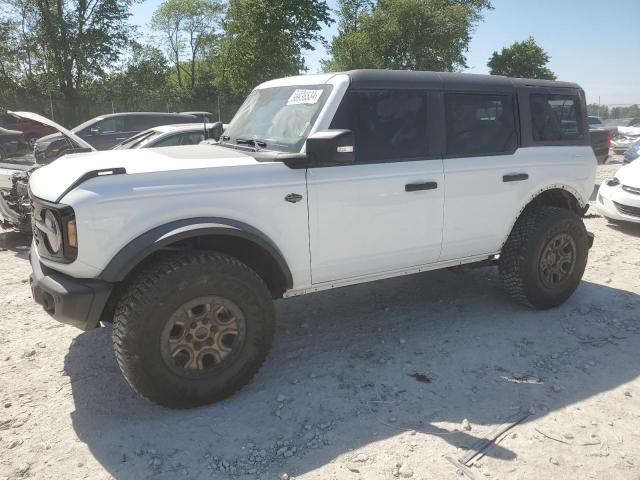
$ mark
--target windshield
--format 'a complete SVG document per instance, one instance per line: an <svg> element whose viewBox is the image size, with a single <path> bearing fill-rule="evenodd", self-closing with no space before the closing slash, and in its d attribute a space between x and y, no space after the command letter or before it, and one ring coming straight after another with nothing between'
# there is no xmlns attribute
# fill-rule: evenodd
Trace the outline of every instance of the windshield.
<svg viewBox="0 0 640 480"><path fill-rule="evenodd" d="M270 150L289 152L299 152L324 104L331 90L331 85L307 85L303 86L287 86L253 90L237 112L222 138L222 144L233 145L240 144L258 146Z"/></svg>

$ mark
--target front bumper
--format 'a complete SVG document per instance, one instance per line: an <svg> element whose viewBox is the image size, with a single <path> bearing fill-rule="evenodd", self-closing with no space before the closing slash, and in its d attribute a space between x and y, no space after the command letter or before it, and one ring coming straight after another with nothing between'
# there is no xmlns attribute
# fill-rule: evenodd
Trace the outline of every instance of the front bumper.
<svg viewBox="0 0 640 480"><path fill-rule="evenodd" d="M53 271L41 263L36 249L32 245L30 257L32 272L30 279L32 294L35 302L43 306L44 310L59 322L71 325L83 330L90 330L97 326L110 294L113 288L112 284L94 279L78 279Z"/></svg>
<svg viewBox="0 0 640 480"><path fill-rule="evenodd" d="M596 202L597 211L602 215L613 220L640 223L640 216L628 214L632 211L636 211L640 209L640 194L630 193L624 190L621 185L610 187L603 182L601 185L597 195Z"/></svg>

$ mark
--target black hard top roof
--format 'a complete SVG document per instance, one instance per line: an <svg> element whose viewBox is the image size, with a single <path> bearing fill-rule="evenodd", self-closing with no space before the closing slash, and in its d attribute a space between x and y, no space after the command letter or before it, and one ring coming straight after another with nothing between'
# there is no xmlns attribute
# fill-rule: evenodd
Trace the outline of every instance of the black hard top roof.
<svg viewBox="0 0 640 480"><path fill-rule="evenodd" d="M353 88L364 89L392 88L405 89L436 89L456 91L462 90L491 91L510 92L519 87L528 87L567 88L580 89L580 86L574 83L546 80L511 78L502 76L459 73L420 71L386 70L375 70L355 70L343 72L349 76Z"/></svg>

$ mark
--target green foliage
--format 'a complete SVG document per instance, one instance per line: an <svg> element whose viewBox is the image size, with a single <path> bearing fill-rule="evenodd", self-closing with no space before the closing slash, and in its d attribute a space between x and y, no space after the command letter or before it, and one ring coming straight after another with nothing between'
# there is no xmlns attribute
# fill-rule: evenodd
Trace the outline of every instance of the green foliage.
<svg viewBox="0 0 640 480"><path fill-rule="evenodd" d="M230 0L223 24L225 34L217 60L220 71L220 81L234 92L243 96L258 84L269 79L298 74L305 69L302 50L313 50L313 42L320 40L321 25L331 23L329 8L324 0Z"/></svg>
<svg viewBox="0 0 640 480"><path fill-rule="evenodd" d="M603 120L625 118L640 118L640 105L636 104L625 106L619 106L609 107L608 105L588 104L587 107L588 115L597 116Z"/></svg>
<svg viewBox="0 0 640 480"><path fill-rule="evenodd" d="M458 70L466 66L466 53L474 27L482 18L483 11L492 7L488 0L379 0L375 3L355 0L339 0L340 24L338 35L333 38L329 50L332 58L322 63L325 71L336 71L360 68L374 68L449 71Z"/></svg>
<svg viewBox="0 0 640 480"><path fill-rule="evenodd" d="M219 36L217 29L220 23L224 5L219 0L165 0L154 13L151 23L152 28L161 34L162 42L175 70L177 83L181 88L183 84L183 75L187 75L189 87L193 90L195 88L199 73L198 68L202 63L197 61L218 48ZM183 64L182 58L187 58L188 68Z"/></svg>
<svg viewBox="0 0 640 480"><path fill-rule="evenodd" d="M551 58L547 52L538 45L533 37L529 37L526 41L516 42L510 46L502 49L500 53L494 51L487 65L492 75L502 75L510 77L556 80L556 75L546 66Z"/></svg>

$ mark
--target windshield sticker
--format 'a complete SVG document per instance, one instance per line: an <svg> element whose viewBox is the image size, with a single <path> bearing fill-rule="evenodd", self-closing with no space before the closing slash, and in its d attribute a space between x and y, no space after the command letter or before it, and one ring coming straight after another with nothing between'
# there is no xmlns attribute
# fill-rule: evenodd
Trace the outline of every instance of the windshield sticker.
<svg viewBox="0 0 640 480"><path fill-rule="evenodd" d="M323 90L296 89L287 101L287 105L309 104L313 104L317 103L320 98L322 94Z"/></svg>

